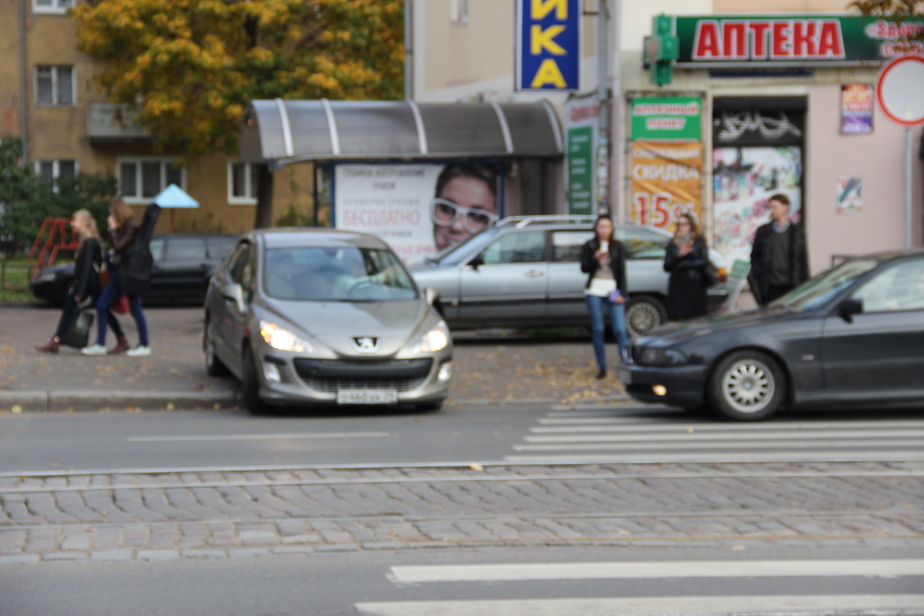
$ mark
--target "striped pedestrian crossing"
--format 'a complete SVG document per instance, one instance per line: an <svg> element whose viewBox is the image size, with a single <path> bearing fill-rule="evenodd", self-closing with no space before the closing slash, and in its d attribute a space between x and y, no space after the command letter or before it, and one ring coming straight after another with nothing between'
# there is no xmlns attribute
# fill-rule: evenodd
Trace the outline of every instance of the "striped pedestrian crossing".
<svg viewBox="0 0 924 616"><path fill-rule="evenodd" d="M577 408L553 407L529 432L505 459L512 462L692 462L859 461L924 460L924 419L852 420L812 419L798 420L798 415L791 415L784 420L758 423L733 423L709 420L702 416L654 407Z"/></svg>
<svg viewBox="0 0 924 616"><path fill-rule="evenodd" d="M363 616L582 616L721 614L875 614L898 613L907 616L924 614L924 594L895 592L910 587L900 579L924 577L924 559L834 560L777 560L518 563L409 566L392 566L387 577L406 594L417 593L424 586L444 587L453 599L433 600L433 593L425 593L428 599L356 603L356 610ZM650 596L632 596L611 585L606 586L610 596L596 597L548 596L549 584L556 581L605 580L612 582L648 580L661 591L674 580L679 582L696 578L725 580L701 587L733 591L739 588L734 580L780 578L775 588L791 589L785 578L826 578L830 589L830 579L854 578L858 581L845 580L847 587L861 592L805 594L781 593L710 595L706 593L687 595L658 592ZM502 599L484 599L479 588L497 589L498 584L516 583L517 592L524 593L524 583L536 583L536 595L517 598L501 589ZM460 587L473 599L459 600ZM563 595L571 585L560 586ZM910 588L921 589L912 580Z"/></svg>

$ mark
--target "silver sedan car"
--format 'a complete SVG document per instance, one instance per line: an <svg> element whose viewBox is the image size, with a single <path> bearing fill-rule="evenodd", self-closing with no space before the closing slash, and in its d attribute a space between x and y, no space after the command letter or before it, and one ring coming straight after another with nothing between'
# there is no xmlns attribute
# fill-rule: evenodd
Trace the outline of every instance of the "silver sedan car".
<svg viewBox="0 0 924 616"><path fill-rule="evenodd" d="M208 374L216 376L230 372L241 381L244 400L251 413L261 413L280 405L377 405L410 404L422 409L437 410L448 394L452 371L452 346L449 330L434 306L438 298L433 290L421 291L393 252L382 240L366 234L325 230L277 229L253 231L243 238L210 281L205 304L204 349Z"/></svg>

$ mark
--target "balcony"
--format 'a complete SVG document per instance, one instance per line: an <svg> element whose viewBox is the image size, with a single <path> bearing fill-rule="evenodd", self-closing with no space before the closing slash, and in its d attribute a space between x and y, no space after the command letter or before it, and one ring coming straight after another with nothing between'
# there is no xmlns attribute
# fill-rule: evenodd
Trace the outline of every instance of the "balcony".
<svg viewBox="0 0 924 616"><path fill-rule="evenodd" d="M136 110L129 105L120 104L95 102L89 103L87 115L87 133L90 143L97 144L107 144L111 143L124 144L147 144L153 142L153 137L149 131L134 122Z"/></svg>

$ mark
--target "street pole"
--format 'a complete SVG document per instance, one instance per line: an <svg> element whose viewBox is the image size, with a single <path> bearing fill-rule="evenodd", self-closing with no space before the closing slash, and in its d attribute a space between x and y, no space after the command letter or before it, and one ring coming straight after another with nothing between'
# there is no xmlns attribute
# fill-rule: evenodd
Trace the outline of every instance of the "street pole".
<svg viewBox="0 0 924 616"><path fill-rule="evenodd" d="M597 183L597 205L596 209L598 214L606 213L612 215L612 208L610 198L610 175L609 138L609 47L608 43L609 25L609 13L608 0L599 0L598 13L598 120Z"/></svg>
<svg viewBox="0 0 924 616"><path fill-rule="evenodd" d="M908 249L912 248L912 128L909 126L905 128L905 244Z"/></svg>
<svg viewBox="0 0 924 616"><path fill-rule="evenodd" d="M413 21L413 0L404 0L404 48L405 52L404 67L404 96L405 100L412 100L413 96Z"/></svg>
<svg viewBox="0 0 924 616"><path fill-rule="evenodd" d="M21 72L21 125L23 149L23 165L27 164L29 159L28 138L28 101L27 86L28 82L27 69L26 46L26 4L25 0L20 0L19 4L20 14L20 22L19 26L20 34Z"/></svg>

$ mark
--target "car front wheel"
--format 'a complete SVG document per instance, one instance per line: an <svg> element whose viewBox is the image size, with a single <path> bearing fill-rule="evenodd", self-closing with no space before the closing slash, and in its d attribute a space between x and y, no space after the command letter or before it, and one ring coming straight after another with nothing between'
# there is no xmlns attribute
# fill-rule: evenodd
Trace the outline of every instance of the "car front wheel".
<svg viewBox="0 0 924 616"><path fill-rule="evenodd" d="M268 413L269 407L259 395L259 389L260 383L255 359L249 345L244 348L242 366L242 396L246 407L251 415L258 415Z"/></svg>
<svg viewBox="0 0 924 616"><path fill-rule="evenodd" d="M779 409L785 396L786 383L781 369L776 361L768 355L759 351L739 351L728 356L719 363L711 377L709 387L709 397L714 411L721 416L730 419L746 421L754 421L769 417Z"/></svg>
<svg viewBox="0 0 924 616"><path fill-rule="evenodd" d="M635 337L659 326L665 322L667 318L666 309L661 301L651 296L642 295L631 299L626 305L626 330L629 337Z"/></svg>

